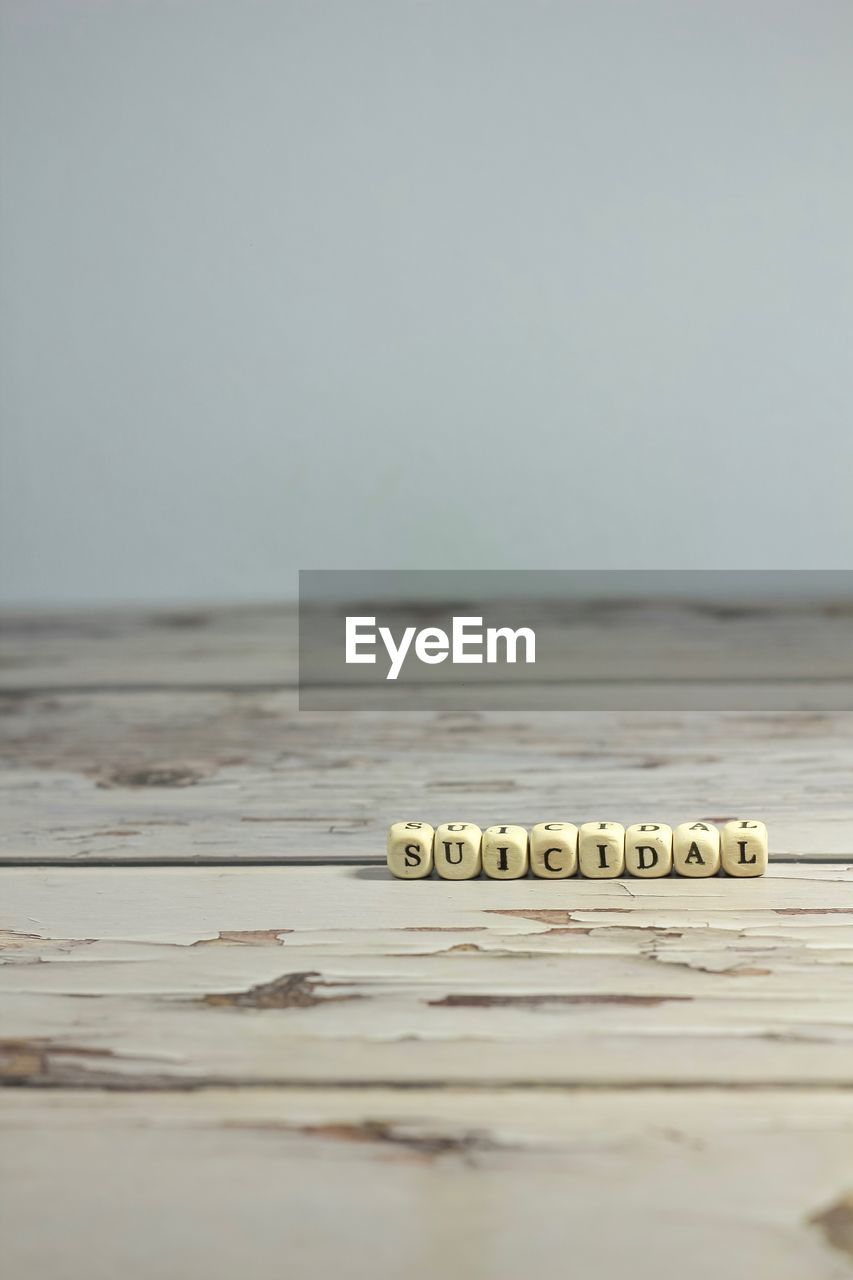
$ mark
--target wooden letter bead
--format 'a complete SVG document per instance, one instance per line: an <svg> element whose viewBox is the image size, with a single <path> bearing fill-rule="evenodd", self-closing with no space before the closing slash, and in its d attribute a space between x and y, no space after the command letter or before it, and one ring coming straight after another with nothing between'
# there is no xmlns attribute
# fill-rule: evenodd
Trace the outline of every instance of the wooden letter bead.
<svg viewBox="0 0 853 1280"><path fill-rule="evenodd" d="M479 827L470 823L447 823L439 826L435 831L434 854L435 869L440 877L452 880L465 880L477 877L481 869L481 847L482 833Z"/></svg>
<svg viewBox="0 0 853 1280"><path fill-rule="evenodd" d="M576 875L578 867L578 829L574 824L563 822L537 824L532 828L530 840L530 869L535 876L548 879L561 879Z"/></svg>
<svg viewBox="0 0 853 1280"><path fill-rule="evenodd" d="M389 829L387 852L387 861L389 869L394 876L405 879L418 879L428 877L433 870L433 853L434 829L430 824L418 821L396 822Z"/></svg>
<svg viewBox="0 0 853 1280"><path fill-rule="evenodd" d="M719 870L721 864L720 847L720 837L718 829L712 825L700 821L680 824L673 833L673 866L678 875L694 878L714 876Z"/></svg>
<svg viewBox="0 0 853 1280"><path fill-rule="evenodd" d="M625 866L625 829L620 823L604 821L584 823L580 828L578 846L578 861L581 875L590 878L614 878L623 874Z"/></svg>
<svg viewBox="0 0 853 1280"><path fill-rule="evenodd" d="M629 826L626 832L625 843L625 866L630 875L641 878L657 878L668 875L672 869L673 861L671 828L664 824L645 823Z"/></svg>
<svg viewBox="0 0 853 1280"><path fill-rule="evenodd" d="M726 823L722 831L721 848L722 867L726 874L739 877L760 876L766 871L768 862L768 841L766 825L762 822L737 820Z"/></svg>
<svg viewBox="0 0 853 1280"><path fill-rule="evenodd" d="M528 869L528 832L524 827L513 825L490 826L483 831L482 848L482 868L487 877L499 879L515 879L525 877Z"/></svg>

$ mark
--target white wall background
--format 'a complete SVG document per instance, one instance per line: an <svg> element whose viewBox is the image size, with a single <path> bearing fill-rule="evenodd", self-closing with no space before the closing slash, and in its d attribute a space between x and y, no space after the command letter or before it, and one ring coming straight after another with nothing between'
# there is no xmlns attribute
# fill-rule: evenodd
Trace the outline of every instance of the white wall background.
<svg viewBox="0 0 853 1280"><path fill-rule="evenodd" d="M294 591L296 567L849 567L853 527L853 151L853 6L842 0L41 0L0 0L0 599L20 603L273 598Z"/></svg>

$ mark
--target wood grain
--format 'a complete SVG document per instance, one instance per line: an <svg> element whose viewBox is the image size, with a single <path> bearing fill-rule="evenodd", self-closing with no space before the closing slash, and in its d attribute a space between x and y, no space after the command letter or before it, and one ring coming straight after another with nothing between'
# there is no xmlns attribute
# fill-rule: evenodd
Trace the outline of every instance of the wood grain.
<svg viewBox="0 0 853 1280"><path fill-rule="evenodd" d="M621 686L645 680L702 684L749 681L801 685L803 697L813 697L815 682L831 685L836 706L842 698L850 710L853 681L853 603L847 600L806 603L731 604L684 600L577 601L536 603L537 618L541 617L536 675L544 682L565 678L565 662L552 669L547 656L561 647L549 642L549 635L570 638L570 648L585 682L616 680ZM169 610L104 610L0 613L0 672L4 689L23 691L77 691L81 689L295 689L298 679L297 610L292 604L253 607ZM470 669L446 667L441 677L452 684L470 682ZM383 618L394 628L395 608L391 601L382 605Z"/></svg>
<svg viewBox="0 0 853 1280"><path fill-rule="evenodd" d="M844 1280L853 1276L853 804L853 718L842 697L852 674L840 618L794 612L785 625L831 672L819 711L809 690L796 711L630 711L626 707L580 712L458 712L299 713L296 709L293 617L277 610L7 617L0 657L5 692L0 750L0 862L0 896L0 1233L9 1274L70 1280L231 1279L236 1275L489 1280L574 1274L612 1279ZM478 822L611 819L766 818L774 854L803 859L756 880L396 882L382 866L386 824L405 816ZM730 665L760 618L688 611L679 625L702 627ZM643 614L636 671L662 670L660 617ZM576 618L578 643L592 644L600 624Z"/></svg>
<svg viewBox="0 0 853 1280"><path fill-rule="evenodd" d="M853 858L853 812L849 782L853 765L853 711L725 712L721 710L480 712L437 710L418 712L298 712L294 692L296 645L294 610L270 608L208 611L5 615L0 652L3 680L0 792L5 817L0 830L0 860L11 862L219 862L382 861L387 826L400 817L418 816L433 823L461 818L481 824L609 817L622 822L754 816L767 820L776 857ZM768 609L713 610L707 605L667 605L667 611L629 602L608 608L578 607L570 620L578 643L593 655L617 626L636 625L639 665L672 670L670 629L706 636L713 662L744 672L754 631L766 624ZM849 610L770 610L794 647L808 642L829 671L847 671Z"/></svg>
<svg viewBox="0 0 853 1280"><path fill-rule="evenodd" d="M853 955L853 867L776 868L759 880L592 882L396 882L382 868L39 870L5 869L2 880L6 962L0 971L5 1079L27 1084L151 1089L258 1084L540 1085L853 1085L853 1006L850 999L850 962Z"/></svg>
<svg viewBox="0 0 853 1280"><path fill-rule="evenodd" d="M298 713L286 693L84 693L34 696L9 702L2 729L0 858L7 860L128 861L149 859L183 861L383 860L387 827L399 818L522 823L607 817L621 822L762 817L769 825L772 855L853 858L853 714L545 712L532 716L510 713Z"/></svg>
<svg viewBox="0 0 853 1280"><path fill-rule="evenodd" d="M514 1280L519 1274L543 1280L561 1274L616 1280L661 1280L689 1275L692 1280L847 1280L851 1274L849 1192L853 1185L853 1095L836 1091L667 1091L404 1090L375 1088L360 1090L212 1090L201 1093L145 1095L31 1090L0 1093L0 1225L8 1274L69 1280L149 1280L153 1276L231 1280L236 1275L292 1275L308 1280L344 1275L362 1280Z"/></svg>

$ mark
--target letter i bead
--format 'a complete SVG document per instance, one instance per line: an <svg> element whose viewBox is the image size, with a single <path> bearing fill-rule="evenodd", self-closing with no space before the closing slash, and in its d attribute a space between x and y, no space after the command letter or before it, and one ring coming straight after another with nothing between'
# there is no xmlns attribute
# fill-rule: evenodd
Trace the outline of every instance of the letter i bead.
<svg viewBox="0 0 853 1280"><path fill-rule="evenodd" d="M428 877L432 873L434 858L433 854L434 830L430 824L418 821L396 822L389 829L387 849L387 863L392 874L396 877L406 879L419 879Z"/></svg>
<svg viewBox="0 0 853 1280"><path fill-rule="evenodd" d="M761 876L766 871L768 860L768 841L766 825L761 821L736 820L724 824L721 839L721 854L722 868L727 875L739 877Z"/></svg>
<svg viewBox="0 0 853 1280"><path fill-rule="evenodd" d="M441 878L452 880L465 880L477 877L480 873L482 864L481 857L482 831L474 824L461 822L443 824L436 828L434 846L434 859L436 871Z"/></svg>
<svg viewBox="0 0 853 1280"><path fill-rule="evenodd" d="M486 828L483 832L482 847L482 868L486 876L497 879L516 879L526 876L529 864L528 845L528 833L524 827L515 825L500 825Z"/></svg>
<svg viewBox="0 0 853 1280"><path fill-rule="evenodd" d="M623 874L625 867L625 829L621 824L609 821L583 823L579 831L578 854L579 868L582 876L590 878L616 878Z"/></svg>

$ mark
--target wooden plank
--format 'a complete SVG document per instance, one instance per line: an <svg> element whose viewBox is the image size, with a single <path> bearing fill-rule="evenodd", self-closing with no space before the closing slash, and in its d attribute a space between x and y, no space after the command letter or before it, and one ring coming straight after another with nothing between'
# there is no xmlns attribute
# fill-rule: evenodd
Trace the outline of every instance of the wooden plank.
<svg viewBox="0 0 853 1280"><path fill-rule="evenodd" d="M226 687L258 684L279 688L294 687L297 679L296 613L294 607L277 607L153 610L60 610L36 612L3 610L0 614L0 672L5 690L174 687Z"/></svg>
<svg viewBox="0 0 853 1280"><path fill-rule="evenodd" d="M382 861L388 824L401 817L531 824L549 818L683 821L692 818L762 817L769 825L773 855L853 858L853 811L849 781L853 767L853 713L830 714L685 712L513 713L299 713L288 694L251 692L167 692L83 693L14 698L8 705L0 739L1 860L9 861L268 861L348 859Z"/></svg>
<svg viewBox="0 0 853 1280"><path fill-rule="evenodd" d="M853 947L853 866L774 866L762 881L399 884L378 867L8 868L0 870L0 1083L25 1087L0 1090L0 1217L4 1262L14 1273L86 1279L204 1274L208 1280L285 1266L299 1276L552 1276L557 1257L585 1276L740 1275L777 1280L839 1280L853 1271L853 1071L849 968ZM548 816L766 816L776 853L853 856L849 798L851 715L829 704L827 714L567 713L446 713L296 714L292 614L238 610L192 615L16 618L0 649L10 696L4 709L1 858L44 860L381 858L385 824L401 814L529 822ZM798 615L786 623L792 644L814 644L828 671L847 681L844 628ZM678 625L708 627L708 640L733 659L758 622L694 612ZM672 662L659 616L640 610L638 674ZM578 643L593 645L601 627L579 618Z"/></svg>
<svg viewBox="0 0 853 1280"><path fill-rule="evenodd" d="M545 1280L566 1265L571 1275L648 1280L688 1275L694 1280L749 1276L753 1280L842 1280L850 1275L853 1168L853 1095L840 1092L632 1091L427 1091L372 1088L361 1091L232 1090L160 1095L18 1091L0 1092L0 1223L5 1267L11 1276L62 1276L64 1280L149 1280L152 1275L230 1280L236 1275L292 1274L306 1280L337 1276L422 1280L513 1280L519 1274Z"/></svg>
<svg viewBox="0 0 853 1280"><path fill-rule="evenodd" d="M548 655L563 650L552 638L571 636L571 652L586 682L601 677L606 684L617 670L621 687L630 680L721 682L751 680L802 683L801 696L809 700L819 696L813 682L831 682L831 706L849 705L853 680L852 602L733 604L693 601L588 601L536 603L539 642L536 672L544 682L565 679L565 658L550 666ZM107 610L0 613L0 687L10 691L152 688L295 688L298 676L297 612L294 605L161 611ZM470 682L470 669L446 667L441 675L449 681ZM393 627L395 607L388 602L382 613ZM719 692L712 692L711 706L722 706ZM598 688L590 695L597 700L604 695ZM613 696L624 700L624 688Z"/></svg>
<svg viewBox="0 0 853 1280"><path fill-rule="evenodd" d="M771 1084L853 1086L853 1011L850 999L850 964L853 953L853 867L779 867L756 881L533 882L398 882L378 868L4 870L0 879L0 916L6 963L0 970L0 1019L5 1080L33 1085L150 1089L258 1084L550 1084L575 1086Z"/></svg>
<svg viewBox="0 0 853 1280"><path fill-rule="evenodd" d="M62 862L382 860L386 825L399 816L417 814L438 820L462 813L481 824L508 819L529 825L545 816L683 819L757 814L769 821L774 853L788 857L853 857L853 815L849 800L853 713L594 712L460 713L450 710L418 713L297 713L292 688L265 689L294 682L294 611L270 608L154 614L113 612L7 616L1 658L10 692L3 708L0 861ZM631 604L579 611L572 624L582 646L607 645L614 618L638 622L638 660L672 664L664 623L705 634L735 661L768 610L713 611L707 606L667 606L669 614ZM843 670L847 612L794 609L784 619L793 639L813 626L833 670ZM26 694L26 689L53 685L78 692ZM631 688L621 688L618 700L630 702Z"/></svg>

